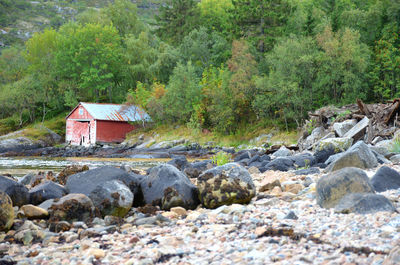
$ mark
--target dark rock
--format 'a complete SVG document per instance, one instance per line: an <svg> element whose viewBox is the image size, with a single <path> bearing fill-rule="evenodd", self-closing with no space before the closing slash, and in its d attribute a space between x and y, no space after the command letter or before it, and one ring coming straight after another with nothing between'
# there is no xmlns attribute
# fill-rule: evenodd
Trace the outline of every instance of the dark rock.
<svg viewBox="0 0 400 265"><path fill-rule="evenodd" d="M251 158L251 154L249 150L243 150L239 152L238 153L235 157L234 160L234 162L238 162L245 159L249 159Z"/></svg>
<svg viewBox="0 0 400 265"><path fill-rule="evenodd" d="M66 186L67 190L71 193L80 193L84 194L88 196L98 185L103 185L106 181L117 180L122 181L131 191L134 195L134 199L133 206L143 205L143 195L141 190L140 183L144 177L140 175L132 173L129 173L121 169L116 168L111 166L106 166L82 172L69 176L67 182Z"/></svg>
<svg viewBox="0 0 400 265"><path fill-rule="evenodd" d="M316 161L315 157L308 153L304 153L306 154L300 154L293 156L287 158L289 158L294 162L294 166L298 168L310 167L314 165Z"/></svg>
<svg viewBox="0 0 400 265"><path fill-rule="evenodd" d="M151 169L148 176L141 182L141 186L145 203L154 205L158 205L164 210L168 210L172 207L180 206L189 209L194 209L198 204L198 191L197 187L193 185L185 174L184 174L175 167L171 165L166 164L164 165L156 166Z"/></svg>
<svg viewBox="0 0 400 265"><path fill-rule="evenodd" d="M2 191L6 193L10 198L11 199L14 206L21 206L29 203L29 190L23 185L9 178L4 176L0 176L0 191Z"/></svg>
<svg viewBox="0 0 400 265"><path fill-rule="evenodd" d="M319 151L316 151L314 154L315 160L316 158L316 163L325 163L327 159L331 156L335 154L335 150L333 148L329 148L327 149L323 149Z"/></svg>
<svg viewBox="0 0 400 265"><path fill-rule="evenodd" d="M314 167L306 169L301 169L294 172L297 175L304 175L319 174L320 172L320 170L318 168Z"/></svg>
<svg viewBox="0 0 400 265"><path fill-rule="evenodd" d="M10 229L13 224L14 218L14 214L13 205L10 197L5 193L1 191L0 192L0 231L6 231Z"/></svg>
<svg viewBox="0 0 400 265"><path fill-rule="evenodd" d="M188 177L192 178L196 178L203 172L208 169L213 167L211 160L207 160L205 161L194 162L190 164L188 164L185 168L184 172Z"/></svg>
<svg viewBox="0 0 400 265"><path fill-rule="evenodd" d="M72 193L65 196L59 199L54 201L52 205L49 209L50 218L50 222L69 221L67 222L82 221L87 222L94 218L95 214L95 208L90 198L83 194L76 194Z"/></svg>
<svg viewBox="0 0 400 265"><path fill-rule="evenodd" d="M323 169L327 167L327 164L323 163L318 163L313 166L316 167Z"/></svg>
<svg viewBox="0 0 400 265"><path fill-rule="evenodd" d="M43 202L39 205L37 206L39 207L46 210L47 212L53 203L54 201L54 199L50 199L48 200L47 200Z"/></svg>
<svg viewBox="0 0 400 265"><path fill-rule="evenodd" d="M372 176L371 182L373 186L377 192L382 192L388 190L395 189L399 189L400 187L400 174L396 171L395 170L385 166L383 166L377 171L373 177Z"/></svg>
<svg viewBox="0 0 400 265"><path fill-rule="evenodd" d="M294 161L289 158L285 158L281 157L275 159L270 162L264 167L266 169L263 171L270 170L283 171L287 171L294 168Z"/></svg>
<svg viewBox="0 0 400 265"><path fill-rule="evenodd" d="M343 197L335 208L335 212L344 213L353 213L364 214L375 213L381 211L387 211L392 212L396 211L396 210L392 203L385 197L381 195L370 193L353 193L347 195Z"/></svg>
<svg viewBox="0 0 400 265"><path fill-rule="evenodd" d="M314 180L310 177L306 177L303 182L303 186L305 187L309 187L313 182L314 184Z"/></svg>
<svg viewBox="0 0 400 265"><path fill-rule="evenodd" d="M71 224L69 222L65 221L60 221L58 222L53 222L49 224L49 231L57 233L62 232L69 231L71 228Z"/></svg>
<svg viewBox="0 0 400 265"><path fill-rule="evenodd" d="M263 162L270 162L271 161L271 157L269 155L265 154L259 157L261 158L259 160Z"/></svg>
<svg viewBox="0 0 400 265"><path fill-rule="evenodd" d="M183 171L188 164L188 162L185 156L174 156L172 160L166 163L175 166L178 170Z"/></svg>
<svg viewBox="0 0 400 265"><path fill-rule="evenodd" d="M298 218L296 214L292 211L290 211L284 218L284 219L297 220Z"/></svg>
<svg viewBox="0 0 400 265"><path fill-rule="evenodd" d="M236 203L242 204L249 203L251 199L255 196L256 190L251 177L247 170L236 163L229 163L227 164L210 169L201 174L198 179L198 185L200 193L200 199L203 205L207 208L216 208L222 205L228 205Z"/></svg>
<svg viewBox="0 0 400 265"><path fill-rule="evenodd" d="M254 156L247 161L248 165L250 165L255 162L260 162L261 160L260 154L259 156L258 154Z"/></svg>
<svg viewBox="0 0 400 265"><path fill-rule="evenodd" d="M46 182L33 188L29 191L30 197L30 203L34 205L38 205L45 201L49 199L61 198L67 194L67 190L62 186L58 184L51 181L46 181Z"/></svg>
<svg viewBox="0 0 400 265"><path fill-rule="evenodd" d="M343 168L343 169L336 171L325 176L321 177L317 183L316 189L317 193L317 202L321 207L328 208L332 208L336 206L342 198L348 194L353 193L374 193L374 189L369 180L367 175L361 169L355 168Z"/></svg>
<svg viewBox="0 0 400 265"><path fill-rule="evenodd" d="M262 168L263 166L262 162L253 162L247 166L250 168L251 167Z"/></svg>
<svg viewBox="0 0 400 265"><path fill-rule="evenodd" d="M92 201L95 207L101 212L102 216L110 215L120 217L124 217L129 210L131 209L134 198L133 194L127 186L122 182L118 180L111 180L99 185L90 193L89 197Z"/></svg>

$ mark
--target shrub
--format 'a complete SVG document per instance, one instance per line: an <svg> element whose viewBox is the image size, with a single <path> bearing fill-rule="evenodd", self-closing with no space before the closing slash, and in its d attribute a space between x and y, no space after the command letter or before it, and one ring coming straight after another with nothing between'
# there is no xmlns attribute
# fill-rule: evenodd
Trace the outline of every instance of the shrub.
<svg viewBox="0 0 400 265"><path fill-rule="evenodd" d="M216 166L221 166L230 162L231 162L232 157L231 154L221 151L215 155L211 157L212 161L212 163L218 165Z"/></svg>

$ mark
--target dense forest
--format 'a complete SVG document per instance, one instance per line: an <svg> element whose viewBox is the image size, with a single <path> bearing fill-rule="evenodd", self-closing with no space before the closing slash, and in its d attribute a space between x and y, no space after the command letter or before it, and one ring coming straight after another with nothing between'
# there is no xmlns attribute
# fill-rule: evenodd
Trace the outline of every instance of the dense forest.
<svg viewBox="0 0 400 265"><path fill-rule="evenodd" d="M80 101L128 103L143 106L156 122L184 124L194 129L206 129L224 134L232 133L245 123L275 120L288 127L301 125L308 111L330 104L339 105L354 103L356 98L378 102L400 97L400 2L396 0L174 0L151 2L158 7L143 12L129 0L109 1L69 1L78 7L68 14L51 17L49 24L23 41L8 41L0 51L0 119L15 129L29 122L47 119L72 108ZM0 0L0 34L17 19L21 10L36 10L28 6L35 2Z"/></svg>

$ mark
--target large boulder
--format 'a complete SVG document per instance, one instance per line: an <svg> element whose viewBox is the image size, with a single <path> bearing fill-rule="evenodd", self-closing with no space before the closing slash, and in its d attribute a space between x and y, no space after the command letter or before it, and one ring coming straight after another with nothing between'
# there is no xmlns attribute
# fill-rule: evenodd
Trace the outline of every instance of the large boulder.
<svg viewBox="0 0 400 265"><path fill-rule="evenodd" d="M284 146L281 146L278 150L273 153L273 156L278 157L284 157L291 156L292 154L292 153L289 149Z"/></svg>
<svg viewBox="0 0 400 265"><path fill-rule="evenodd" d="M395 170L386 166L383 166L377 171L373 177L372 176L371 182L373 186L377 192L382 192L388 190L395 189L399 189L400 187L400 174Z"/></svg>
<svg viewBox="0 0 400 265"><path fill-rule="evenodd" d="M14 218L14 214L13 205L10 197L5 193L1 191L0 192L0 231L6 231L10 229L13 224Z"/></svg>
<svg viewBox="0 0 400 265"><path fill-rule="evenodd" d="M390 201L385 197L381 195L370 193L353 193L347 195L343 197L335 208L335 211L341 213L349 213L368 214L382 211L386 211L393 212L397 210Z"/></svg>
<svg viewBox="0 0 400 265"><path fill-rule="evenodd" d="M201 203L207 208L216 208L222 205L241 204L249 203L256 193L256 188L248 171L243 167L235 163L230 163L210 169L201 174L198 179L198 184Z"/></svg>
<svg viewBox="0 0 400 265"><path fill-rule="evenodd" d="M129 210L131 209L134 197L133 193L130 190L124 183L118 180L111 180L113 181L108 181L103 184L99 185L90 193L89 197L92 201L94 205L100 212L103 216L110 215L120 217L124 217Z"/></svg>
<svg viewBox="0 0 400 265"><path fill-rule="evenodd" d="M118 180L123 182L131 191L134 195L134 199L133 206L140 206L143 202L143 195L141 190L140 183L144 177L140 175L132 173L127 172L124 170L110 166L106 166L82 172L69 176L67 182L66 186L67 190L71 193L81 193L89 196L92 191L99 185L103 185L106 181Z"/></svg>
<svg viewBox="0 0 400 265"><path fill-rule="evenodd" d="M355 167L363 169L378 167L378 163L377 159L372 151L363 141L359 141L350 148L345 152L344 152L339 156L328 166L327 171L333 171L338 170L347 167Z"/></svg>
<svg viewBox="0 0 400 265"><path fill-rule="evenodd" d="M67 190L62 186L58 184L51 181L46 181L46 182L37 186L36 186L29 191L30 197L30 203L34 205L38 205L45 201L49 199L61 198L67 194Z"/></svg>
<svg viewBox="0 0 400 265"><path fill-rule="evenodd" d="M14 206L21 206L25 204L29 203L29 190L23 185L15 181L10 178L4 176L0 176L0 191L4 192L10 197L12 201Z"/></svg>
<svg viewBox="0 0 400 265"><path fill-rule="evenodd" d="M64 168L57 176L57 180L61 185L65 185L69 176L85 171L89 170L89 167L86 165L72 165Z"/></svg>
<svg viewBox="0 0 400 265"><path fill-rule="evenodd" d="M80 221L87 222L91 220L95 217L95 207L89 197L83 194L77 194L71 193L59 199L55 199L52 205L49 209L50 218L50 222L68 221L69 222Z"/></svg>
<svg viewBox="0 0 400 265"><path fill-rule="evenodd" d="M317 183L316 189L317 193L317 202L321 207L326 208L332 208L336 206L342 198L348 194L353 193L374 193L374 189L369 180L368 176L361 169L348 167L342 169L321 177Z"/></svg>
<svg viewBox="0 0 400 265"><path fill-rule="evenodd" d="M180 206L186 209L195 209L199 203L198 198L198 190L196 186L192 184L187 176L172 165L165 164L154 167L150 170L149 174L141 183L141 187L143 194L144 200L146 204L157 205L163 209L168 210L173 207Z"/></svg>

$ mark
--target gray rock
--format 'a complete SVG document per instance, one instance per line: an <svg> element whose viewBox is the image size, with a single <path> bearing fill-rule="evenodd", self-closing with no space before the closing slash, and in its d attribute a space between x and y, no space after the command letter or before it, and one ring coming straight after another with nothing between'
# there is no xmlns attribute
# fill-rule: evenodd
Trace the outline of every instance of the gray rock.
<svg viewBox="0 0 400 265"><path fill-rule="evenodd" d="M347 195L343 197L335 208L335 212L344 213L351 213L366 214L375 213L381 211L387 211L392 212L396 211L396 210L392 203L385 197L381 195L370 193L353 193Z"/></svg>
<svg viewBox="0 0 400 265"><path fill-rule="evenodd" d="M81 193L89 196L92 191L99 185L103 185L106 181L117 180L122 181L131 191L134 195L134 199L133 206L139 206L143 204L143 195L140 187L140 183L144 177L140 175L132 173L127 172L121 169L116 168L111 166L105 166L94 169L82 172L69 176L67 182L66 186L67 190L71 193Z"/></svg>
<svg viewBox="0 0 400 265"><path fill-rule="evenodd" d="M301 168L313 166L316 162L316 161L315 157L312 154L306 153L302 154L299 154L294 156L288 157L294 162L294 166L298 168Z"/></svg>
<svg viewBox="0 0 400 265"><path fill-rule="evenodd" d="M29 173L25 175L18 180L19 183L23 185L29 185L31 184L33 179L35 178L35 174L31 173Z"/></svg>
<svg viewBox="0 0 400 265"><path fill-rule="evenodd" d="M356 167L364 169L378 167L378 162L374 154L368 146L363 141L359 141L341 155L328 166L327 171L335 171L347 167Z"/></svg>
<svg viewBox="0 0 400 265"><path fill-rule="evenodd" d="M326 208L332 208L336 206L342 198L348 194L353 193L373 193L375 192L373 187L369 180L368 176L361 169L355 168L347 167L329 174L322 177L318 180L316 188L317 196L317 202L321 207Z"/></svg>
<svg viewBox="0 0 400 265"><path fill-rule="evenodd" d="M298 218L296 214L292 211L291 211L283 218L286 219L297 220Z"/></svg>
<svg viewBox="0 0 400 265"><path fill-rule="evenodd" d="M131 209L134 198L133 194L127 186L122 182L118 180L111 180L99 185L90 193L89 197L92 201L95 207L101 212L102 216L110 215L120 217L124 217L129 210Z"/></svg>
<svg viewBox="0 0 400 265"><path fill-rule="evenodd" d="M333 128L338 136L341 137L344 135L352 128L357 124L357 121L353 119L351 120L346 120L342 122L337 122L333 124Z"/></svg>
<svg viewBox="0 0 400 265"><path fill-rule="evenodd" d="M53 203L54 201L54 199L50 199L48 200L47 200L38 205L38 207L39 207L46 210L47 212Z"/></svg>
<svg viewBox="0 0 400 265"><path fill-rule="evenodd" d="M29 203L29 192L27 188L22 184L19 183L15 181L10 178L4 176L0 176L0 191L2 191L6 193L10 198L11 199L14 206L21 206Z"/></svg>
<svg viewBox="0 0 400 265"><path fill-rule="evenodd" d="M198 179L198 184L201 203L207 208L216 208L222 205L241 204L249 203L251 199L255 196L256 190L255 186L250 175L246 169L236 163L230 163L210 169L201 174Z"/></svg>
<svg viewBox="0 0 400 265"><path fill-rule="evenodd" d="M170 161L166 163L174 166L178 169L182 171L183 171L188 164L188 162L185 156L181 155L183 156L176 156Z"/></svg>
<svg viewBox="0 0 400 265"><path fill-rule="evenodd" d="M398 172L391 168L384 166L377 171L373 177L372 176L371 182L373 186L377 192L382 192L388 190L395 189L399 189L400 187L400 175Z"/></svg>
<svg viewBox="0 0 400 265"><path fill-rule="evenodd" d="M311 133L305 140L304 142L300 143L300 146L302 150L310 149L310 148L326 135L328 134L328 131L326 130L321 126L314 129Z"/></svg>
<svg viewBox="0 0 400 265"><path fill-rule="evenodd" d="M184 172L188 177L193 178L197 178L200 174L206 170L211 168L214 167L214 166L211 161L212 160L208 160L204 161L194 162L190 164L189 164L185 167Z"/></svg>
<svg viewBox="0 0 400 265"><path fill-rule="evenodd" d="M372 149L371 149L375 156L379 164L391 164L392 162L384 157L384 156L379 153L378 153Z"/></svg>
<svg viewBox="0 0 400 265"><path fill-rule="evenodd" d="M87 222L95 217L95 208L90 198L83 194L76 194L72 193L65 196L59 199L54 201L52 205L49 209L50 218L50 222L69 221L67 222L82 221Z"/></svg>
<svg viewBox="0 0 400 265"><path fill-rule="evenodd" d="M141 186L145 203L160 206L163 210L168 210L172 207L180 206L186 209L195 209L199 203L198 196L198 191L197 187L193 185L185 174L184 174L175 167L171 165L166 164L164 165L156 166L151 169L148 176L141 182Z"/></svg>
<svg viewBox="0 0 400 265"><path fill-rule="evenodd" d="M292 154L292 152L284 146L281 146L277 151L273 153L273 156L278 157L284 157L291 156Z"/></svg>
<svg viewBox="0 0 400 265"><path fill-rule="evenodd" d="M400 154L396 154L398 155L394 155L390 157L390 161L395 164L400 164Z"/></svg>
<svg viewBox="0 0 400 265"><path fill-rule="evenodd" d="M62 186L58 184L51 181L46 181L46 182L37 186L36 186L29 191L30 199L30 203L34 205L38 205L47 200L51 199L60 198L66 195L67 194L67 190Z"/></svg>
<svg viewBox="0 0 400 265"><path fill-rule="evenodd" d="M10 197L5 193L1 191L0 192L0 231L6 231L12 227L14 219L14 212L12 202Z"/></svg>

